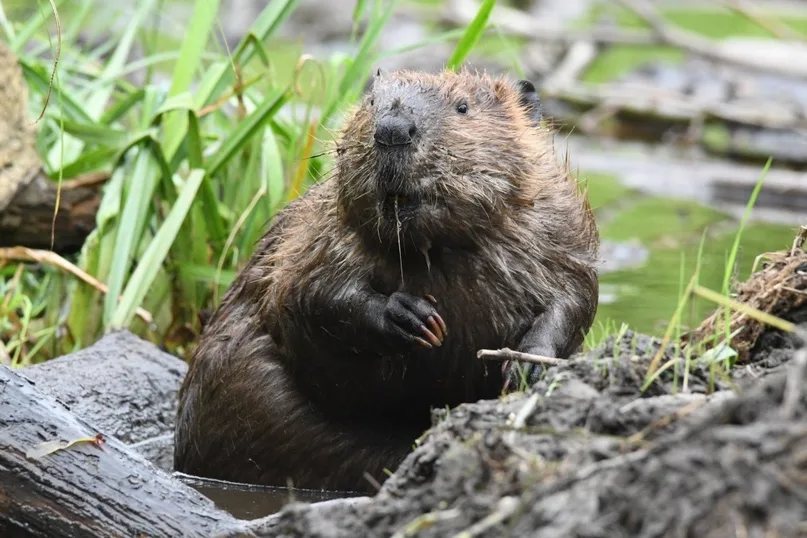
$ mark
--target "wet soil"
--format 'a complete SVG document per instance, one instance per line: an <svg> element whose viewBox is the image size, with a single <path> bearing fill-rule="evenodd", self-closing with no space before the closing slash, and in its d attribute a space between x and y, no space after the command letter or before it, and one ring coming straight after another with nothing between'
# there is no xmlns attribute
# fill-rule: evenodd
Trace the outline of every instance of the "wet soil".
<svg viewBox="0 0 807 538"><path fill-rule="evenodd" d="M797 351L798 339L772 332L765 335L746 364L738 366L733 377L716 379L707 366L695 367L686 380L671 367L643 392L644 374L660 343L652 338L628 332L592 352L547 370L543 379L528 391L496 400L465 404L449 412L435 412L435 425L375 497L359 506L331 504L320 512L316 505L292 504L261 524L260 534L275 536L528 536L538 531L546 537L590 536L804 536L807 529L807 349Z"/></svg>
<svg viewBox="0 0 807 538"><path fill-rule="evenodd" d="M645 374L661 343L656 339L626 330L594 350L546 370L541 380L527 391L433 412L433 427L374 497L336 498L337 492L292 491L178 477L243 521L242 531L261 536L529 536L565 537L680 536L804 536L807 531L807 351L801 339L774 330L764 333L745 361L726 376L718 376L708 364L693 364L685 376L685 363L664 351L659 364L671 364L646 387ZM171 451L170 422L183 363L127 333L114 333L81 353L48 363L53 370L29 368L24 373L84 417L107 425L101 429L126 439L133 448L160 439L162 449L147 457L158 463ZM807 331L807 308L798 308L786 317Z"/></svg>

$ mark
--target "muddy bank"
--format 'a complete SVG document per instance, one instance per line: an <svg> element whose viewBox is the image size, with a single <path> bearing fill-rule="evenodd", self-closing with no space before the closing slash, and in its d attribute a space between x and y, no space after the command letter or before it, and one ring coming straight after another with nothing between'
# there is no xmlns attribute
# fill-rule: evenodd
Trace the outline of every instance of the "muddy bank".
<svg viewBox="0 0 807 538"><path fill-rule="evenodd" d="M316 506L289 505L260 529L265 535L372 536L527 536L540 529L541 536L800 536L807 531L807 350L795 351L799 341L789 336L773 335L766 347L755 350L748 365L737 369L738 379L713 380L707 368L697 369L687 377L688 393L681 392L683 377L669 369L642 394L643 375L659 343L647 337L629 332L595 351L548 370L544 379L527 392L496 401L482 401L435 414L436 425L372 500L360 508L331 506L321 514ZM711 382L719 390L707 395ZM746 375L750 366L756 376Z"/></svg>
<svg viewBox="0 0 807 538"><path fill-rule="evenodd" d="M731 376L716 376L707 365L691 367L685 376L683 361L667 369L643 391L646 370L660 346L657 339L626 331L590 352L547 370L542 380L524 393L434 412L434 426L374 498L339 499L315 504L291 503L274 516L249 522L221 516L222 526L238 535L279 536L525 536L540 531L542 536L803 536L807 529L807 350L796 336L768 330ZM84 351L36 369L25 369L25 375L37 378L36 386L69 403L71 412L102 426L97 430L125 438L133 449L145 440L165 436L183 363L127 333L116 333ZM807 308L801 307L787 316L807 331ZM182 484L174 482L177 495L192 496ZM120 396L128 389L134 394L133 403ZM157 470L150 472L170 485L171 481ZM110 436L110 449L125 450ZM99 389L104 378L112 396ZM672 358L669 351L662 356L662 365ZM114 418L109 410L127 411ZM170 452L170 435L162 450ZM56 371L61 383L52 382Z"/></svg>

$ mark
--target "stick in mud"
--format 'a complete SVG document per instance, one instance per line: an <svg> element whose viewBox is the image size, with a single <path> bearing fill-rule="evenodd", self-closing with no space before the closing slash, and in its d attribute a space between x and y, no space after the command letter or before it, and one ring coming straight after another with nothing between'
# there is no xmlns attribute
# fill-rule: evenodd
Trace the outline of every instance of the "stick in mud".
<svg viewBox="0 0 807 538"><path fill-rule="evenodd" d="M491 360L500 361L513 360L535 364L550 365L559 365L567 362L563 359L527 353L512 350L508 348L503 348L498 350L482 349L477 352L477 358L481 360Z"/></svg>

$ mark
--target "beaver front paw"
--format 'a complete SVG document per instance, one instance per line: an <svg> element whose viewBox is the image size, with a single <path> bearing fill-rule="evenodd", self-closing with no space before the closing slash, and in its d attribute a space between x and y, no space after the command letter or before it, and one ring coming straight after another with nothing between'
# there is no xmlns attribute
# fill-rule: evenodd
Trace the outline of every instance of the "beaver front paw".
<svg viewBox="0 0 807 538"><path fill-rule="evenodd" d="M446 324L435 308L436 302L433 297L420 298L403 292L395 292L389 297L384 314L384 324L386 332L392 337L401 340L407 344L416 344L429 349L441 346L447 334Z"/></svg>

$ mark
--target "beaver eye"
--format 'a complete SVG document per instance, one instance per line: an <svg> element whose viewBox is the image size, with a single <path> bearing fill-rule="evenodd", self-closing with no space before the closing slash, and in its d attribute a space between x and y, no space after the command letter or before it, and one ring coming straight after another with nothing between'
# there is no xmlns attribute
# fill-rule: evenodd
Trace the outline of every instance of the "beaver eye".
<svg viewBox="0 0 807 538"><path fill-rule="evenodd" d="M374 106L374 98L371 98L369 102L370 104L370 106Z"/></svg>
<svg viewBox="0 0 807 538"><path fill-rule="evenodd" d="M458 113L462 114L466 114L468 110L468 106L465 102L461 102L457 107L456 109Z"/></svg>

